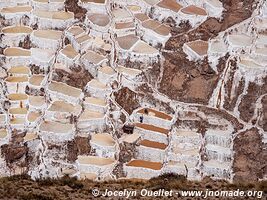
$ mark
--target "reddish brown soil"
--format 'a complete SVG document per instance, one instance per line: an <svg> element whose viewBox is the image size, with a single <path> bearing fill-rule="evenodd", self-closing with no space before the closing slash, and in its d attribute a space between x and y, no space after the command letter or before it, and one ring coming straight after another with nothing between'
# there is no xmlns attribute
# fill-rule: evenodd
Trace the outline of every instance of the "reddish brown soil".
<svg viewBox="0 0 267 200"><path fill-rule="evenodd" d="M142 102L147 102L154 107L159 107L163 110L162 111L167 113L170 114L174 113L174 110L170 107L169 103L166 103L161 101L154 98L153 94L153 90L147 84L143 84L136 89L136 90L141 97L140 97Z"/></svg>
<svg viewBox="0 0 267 200"><path fill-rule="evenodd" d="M2 145L1 148L1 154L4 155L4 156L9 163L10 163L16 160L17 159L21 158L27 152L23 145L22 145L24 140L23 139L24 135L25 137L25 133L23 132L19 132L16 130L15 129L12 133L11 139L9 144ZM8 152L10 151L13 151L13 153ZM15 152L17 153L14 153Z"/></svg>
<svg viewBox="0 0 267 200"><path fill-rule="evenodd" d="M219 21L211 17L196 29L188 33L188 26L183 26L181 29L173 28L173 37L170 38L165 47L168 50L174 51L170 53L163 53L166 60L164 64L164 71L162 80L160 84L160 91L174 99L180 100L186 102L193 102L206 104L218 80L218 75L216 75L205 60L196 64L187 60L185 55L182 50L182 47L185 42L192 41L199 39L206 41L215 36L220 32L235 24L240 22L250 17L252 12L255 8L254 1L252 0L245 1L237 0L228 0L222 2L226 10L223 17L223 20ZM219 72L221 72L225 66L225 59L220 62Z"/></svg>
<svg viewBox="0 0 267 200"><path fill-rule="evenodd" d="M85 16L87 12L87 10L86 9L79 6L78 5L78 0L66 0L65 3L65 7L66 11L73 12L76 19L77 18L81 20L84 20Z"/></svg>
<svg viewBox="0 0 267 200"><path fill-rule="evenodd" d="M75 136L74 140L67 143L67 148L68 150L66 151L67 155L67 159L72 162L76 162L74 161L76 160L78 155L89 155L91 149L88 137L78 137L80 136L76 137Z"/></svg>
<svg viewBox="0 0 267 200"><path fill-rule="evenodd" d="M138 95L134 92L132 91L128 88L123 88L114 94L115 96L115 101L129 114L130 114L136 109L141 106L140 105L137 97Z"/></svg>
<svg viewBox="0 0 267 200"><path fill-rule="evenodd" d="M28 160L29 162L30 160L30 156L26 157L27 156L29 152L29 148L25 145L23 143L23 138L25 135L25 133L19 132L17 132L16 130L12 132L11 140L10 140L9 144L5 144L0 147L1 149L1 157L5 159L7 166L11 174L15 173L15 169L17 169L19 168L26 171L29 166Z"/></svg>
<svg viewBox="0 0 267 200"><path fill-rule="evenodd" d="M250 17L253 11L256 7L256 1L254 0L224 0L222 2L226 10L223 17L224 18L222 22L221 31L222 31L233 25L241 22Z"/></svg>
<svg viewBox="0 0 267 200"><path fill-rule="evenodd" d="M93 77L88 71L83 68L79 66L76 67L78 68L73 69L71 73L68 72L64 70L58 69L57 69L54 71L52 79L59 82L63 82L71 86L76 87L81 89L85 89L84 88L89 81L93 79Z"/></svg>
<svg viewBox="0 0 267 200"><path fill-rule="evenodd" d="M141 140L139 144L143 146L144 146L157 149L162 149L162 150L166 149L167 145L166 144L153 141L147 140Z"/></svg>
<svg viewBox="0 0 267 200"><path fill-rule="evenodd" d="M235 181L245 181L247 180L256 181L262 178L267 175L267 164L266 166L267 151L266 146L264 149L264 143L263 145L261 136L256 128L252 128L241 133L235 138L234 143L234 152L235 150L233 169L234 169L235 177L234 176Z"/></svg>
<svg viewBox="0 0 267 200"><path fill-rule="evenodd" d="M124 142L120 144L119 160L121 163L125 163L128 162L135 157L136 153L136 144L132 144Z"/></svg>
<svg viewBox="0 0 267 200"><path fill-rule="evenodd" d="M8 162L6 163L13 163L13 162L18 160L24 156L24 154L25 156L28 150L26 146L16 146L12 144L7 144L9 145L5 145L1 146L1 152L4 156L6 161Z"/></svg>
<svg viewBox="0 0 267 200"><path fill-rule="evenodd" d="M140 107L140 103L138 102L146 102L154 106L155 107L161 107L162 111L171 114L175 111L167 104L169 103L162 102L154 98L152 94L153 91L151 89L147 84L142 85L136 89L136 92L131 90L128 88L124 87L117 92L114 93L115 99L118 104L129 114L130 114L136 109Z"/></svg>
<svg viewBox="0 0 267 200"><path fill-rule="evenodd" d="M157 62L158 63L153 63L151 68L148 68L145 72L145 76L147 80L147 82L151 84L154 87L156 87L158 79L160 75L161 71L161 64Z"/></svg>

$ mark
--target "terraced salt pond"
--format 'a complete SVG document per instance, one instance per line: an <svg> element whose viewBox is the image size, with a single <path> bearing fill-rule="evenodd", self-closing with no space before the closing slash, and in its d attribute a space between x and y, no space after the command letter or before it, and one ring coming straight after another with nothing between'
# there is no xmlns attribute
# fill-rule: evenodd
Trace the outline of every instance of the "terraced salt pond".
<svg viewBox="0 0 267 200"><path fill-rule="evenodd" d="M93 143L103 146L114 146L115 144L115 142L111 135L107 134L108 133L105 133L101 134L96 134L92 136L91 141Z"/></svg>
<svg viewBox="0 0 267 200"><path fill-rule="evenodd" d="M142 108L142 109L137 111L137 113L144 114L146 114L145 110L146 110L148 115L157 117L162 119L169 120L169 122L172 118L171 116L159 111L149 108Z"/></svg>
<svg viewBox="0 0 267 200"><path fill-rule="evenodd" d="M104 158L92 156L78 156L78 161L80 164L84 164L84 165L88 164L93 165L102 166L114 164L115 160L111 158Z"/></svg>
<svg viewBox="0 0 267 200"><path fill-rule="evenodd" d="M126 166L134 167L143 168L145 168L155 170L161 170L162 168L162 163L157 162L153 162L142 160L133 160L126 164Z"/></svg>

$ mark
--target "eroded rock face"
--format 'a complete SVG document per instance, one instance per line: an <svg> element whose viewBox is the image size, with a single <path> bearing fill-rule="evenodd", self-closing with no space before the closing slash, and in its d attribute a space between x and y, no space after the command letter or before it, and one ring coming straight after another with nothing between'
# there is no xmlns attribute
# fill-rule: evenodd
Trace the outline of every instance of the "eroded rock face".
<svg viewBox="0 0 267 200"><path fill-rule="evenodd" d="M87 12L85 8L80 7L78 4L79 0L66 0L65 3L65 9L70 12L73 12L75 14L75 18L82 20L84 20L86 12Z"/></svg>
<svg viewBox="0 0 267 200"><path fill-rule="evenodd" d="M124 110L129 114L130 114L136 109L140 106L140 104L138 100L138 94L137 94L129 89L125 87L119 90L119 91L115 93L115 99L118 104L123 107Z"/></svg>
<svg viewBox="0 0 267 200"><path fill-rule="evenodd" d="M128 162L135 157L136 153L136 149L135 144L132 144L124 142L125 143L120 144L119 162L120 161L122 163L126 163Z"/></svg>
<svg viewBox="0 0 267 200"><path fill-rule="evenodd" d="M267 175L266 157L267 155L266 144L263 144L262 137L259 132L255 127L251 129L247 130L238 134L234 141L234 149L235 153L234 158L234 163L233 167L234 171L234 180L239 181L248 181L246 180L256 181L262 178Z"/></svg>
<svg viewBox="0 0 267 200"><path fill-rule="evenodd" d="M1 153L7 162L7 163L11 164L19 160L27 155L28 151L29 150L27 146L23 144L23 138L25 134L17 131L14 131L13 133L9 144L5 144L1 146Z"/></svg>
<svg viewBox="0 0 267 200"><path fill-rule="evenodd" d="M222 2L224 7L227 10L223 13L225 13L223 17L224 20L222 22L221 31L222 31L233 25L241 22L250 17L252 13L256 7L257 3L257 1L253 0L248 0L244 1L238 0L227 0Z"/></svg>
<svg viewBox="0 0 267 200"><path fill-rule="evenodd" d="M81 137L77 136L79 137L75 137L73 141L69 141L67 144L67 159L72 162L75 162L76 158L77 160L78 155L89 155L91 149L89 141L90 141L88 137Z"/></svg>
<svg viewBox="0 0 267 200"><path fill-rule="evenodd" d="M89 138L87 137L75 137L75 139L74 140L77 146L78 152L79 155L88 154L90 153L90 149L91 149L89 142Z"/></svg>
<svg viewBox="0 0 267 200"><path fill-rule="evenodd" d="M191 62L187 60L185 55L182 50L182 45L186 39L181 39L184 41L179 41L179 38L175 43L180 44L179 51L174 46L170 45L174 52L164 54L166 60L164 64L165 65L162 79L161 79L159 91L169 96L174 99L185 102L195 102L207 104L211 94L217 83L218 77L219 77L208 64L207 60L201 61L197 63ZM224 66L226 59L221 59L221 65Z"/></svg>
<svg viewBox="0 0 267 200"><path fill-rule="evenodd" d="M24 41L19 44L19 46L26 49L30 49L32 46L31 41L28 35L24 40Z"/></svg>
<svg viewBox="0 0 267 200"><path fill-rule="evenodd" d="M78 148L75 142L76 141L69 141L67 144L67 152L66 150L67 156L67 160L69 160L71 162L75 162L76 158L77 160L78 154Z"/></svg>
<svg viewBox="0 0 267 200"><path fill-rule="evenodd" d="M71 86L83 89L86 85L87 83L93 79L93 76L86 70L82 67L80 66L78 66L73 69L68 71L61 69L57 69L54 71L52 79L59 82L63 82L66 83Z"/></svg>
<svg viewBox="0 0 267 200"><path fill-rule="evenodd" d="M17 146L10 144L9 145L5 145L1 146L1 150L2 154L5 158L5 159L7 162L8 163L12 163L20 159L24 156L26 155L28 150L26 146Z"/></svg>
<svg viewBox="0 0 267 200"><path fill-rule="evenodd" d="M23 174L27 174L29 167L31 164L31 160L29 154L29 148L23 142L23 136L26 134L15 131L14 130L12 137L10 141L10 143L2 145L1 148L1 159L4 159L6 163L5 167L2 166L2 171L6 173L7 174L14 175Z"/></svg>
<svg viewBox="0 0 267 200"><path fill-rule="evenodd" d="M117 177L115 178L119 178L126 177L125 173L123 169L123 163L119 163L114 169L112 173Z"/></svg>

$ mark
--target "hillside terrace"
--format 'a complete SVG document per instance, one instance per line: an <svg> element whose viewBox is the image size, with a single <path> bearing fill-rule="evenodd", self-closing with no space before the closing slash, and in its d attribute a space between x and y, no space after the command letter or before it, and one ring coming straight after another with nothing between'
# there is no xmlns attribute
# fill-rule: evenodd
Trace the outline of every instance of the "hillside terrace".
<svg viewBox="0 0 267 200"><path fill-rule="evenodd" d="M99 13L107 11L106 10L106 6L107 0L79 0L78 5L82 6L84 8L89 12L95 12Z"/></svg>
<svg viewBox="0 0 267 200"><path fill-rule="evenodd" d="M31 6L23 5L25 6L21 6L5 7L1 8L0 12L3 17L7 20L10 20L11 24L13 22L14 24L24 15L30 16L31 11L33 10Z"/></svg>
<svg viewBox="0 0 267 200"><path fill-rule="evenodd" d="M26 107L28 104L28 95L27 95L23 93L12 93L7 95L7 99L8 99L10 103L10 107L17 107L21 106L22 107Z"/></svg>
<svg viewBox="0 0 267 200"><path fill-rule="evenodd" d="M101 146L111 146L111 147L115 145L115 141L110 134L106 133L101 133L103 134L96 134L92 135L92 137L90 141L91 142Z"/></svg>
<svg viewBox="0 0 267 200"><path fill-rule="evenodd" d="M125 165L127 166L138 167L151 169L154 170L160 170L162 167L162 163L157 162L153 162L141 160L133 160L131 161Z"/></svg>
<svg viewBox="0 0 267 200"><path fill-rule="evenodd" d="M230 48L232 48L234 50L238 49L243 48L249 47L251 45L252 39L251 37L244 34L229 34L227 40L228 38L228 42L230 46Z"/></svg>
<svg viewBox="0 0 267 200"><path fill-rule="evenodd" d="M0 138L2 139L6 137L7 137L8 133L9 132L5 129L0 129Z"/></svg>
<svg viewBox="0 0 267 200"><path fill-rule="evenodd" d="M114 163L116 161L113 159L107 158L103 158L92 156L78 156L78 161L80 165L92 165L101 166L110 165Z"/></svg>
<svg viewBox="0 0 267 200"><path fill-rule="evenodd" d="M110 134L106 133L96 133L98 134L93 134L91 137L90 144L93 152L94 150L95 154L96 155L101 157L110 158L114 158L116 153L116 143L112 136Z"/></svg>
<svg viewBox="0 0 267 200"><path fill-rule="evenodd" d="M162 128L166 129L170 129L172 122L172 117L169 115L163 112L150 108L140 108L132 114L134 116L132 116L134 121L137 122L148 124Z"/></svg>
<svg viewBox="0 0 267 200"><path fill-rule="evenodd" d="M163 162L166 156L166 150L168 145L161 142L157 142L145 139L138 142L138 144L136 148L137 152L136 158L138 159L150 161L155 162Z"/></svg>
<svg viewBox="0 0 267 200"><path fill-rule="evenodd" d="M54 143L55 142L63 142L67 140L72 140L74 137L74 125L72 124L68 124L52 121L43 121L38 128L40 135L45 141Z"/></svg>
<svg viewBox="0 0 267 200"><path fill-rule="evenodd" d="M30 50L25 49L18 47L9 47L11 48L6 48L4 51L4 55L8 57L30 57L31 55L31 54Z"/></svg>
<svg viewBox="0 0 267 200"><path fill-rule="evenodd" d="M199 171L196 167L195 163L193 163L185 161L178 161L170 160L166 166L165 165L164 172L169 173L177 173L186 176L190 180L198 180L202 179L200 177Z"/></svg>
<svg viewBox="0 0 267 200"><path fill-rule="evenodd" d="M34 110L38 110L41 109L41 110L45 108L46 106L46 101L44 97L42 96L29 96L29 109L32 110L30 109Z"/></svg>
<svg viewBox="0 0 267 200"><path fill-rule="evenodd" d="M78 37L79 37L84 34L85 34L85 32L82 27L74 25L70 27L65 31L66 38L67 37L72 43L72 39L73 40Z"/></svg>
<svg viewBox="0 0 267 200"><path fill-rule="evenodd" d="M159 55L159 51L145 42L139 39L137 36L133 35L125 35L127 36L118 37L116 40L118 51L118 57L122 59L126 59L129 58L134 61L136 60L144 62L149 61L157 60Z"/></svg>
<svg viewBox="0 0 267 200"><path fill-rule="evenodd" d="M0 128L0 145L8 144L8 140L10 139L10 135L9 131L5 128Z"/></svg>
<svg viewBox="0 0 267 200"><path fill-rule="evenodd" d="M172 117L170 115L166 114L163 112L158 111L154 109L148 108L143 108L139 110L138 109L137 113L144 114L148 114L150 116L154 116L158 118L159 118L166 120L170 120L168 121L172 120ZM149 113L145 113L145 109L146 111Z"/></svg>
<svg viewBox="0 0 267 200"><path fill-rule="evenodd" d="M2 113L0 115L0 126L3 127L6 123L7 119L7 115Z"/></svg>
<svg viewBox="0 0 267 200"><path fill-rule="evenodd" d="M203 170L204 174L208 176L212 174L214 177L215 178L219 178L230 179L230 168L231 164L226 162L221 162L214 160L210 160L203 163Z"/></svg>
<svg viewBox="0 0 267 200"><path fill-rule="evenodd" d="M117 75L115 71L112 67L105 65L101 67L98 70L97 79L102 83L106 85L107 85L116 79L116 75Z"/></svg>
<svg viewBox="0 0 267 200"><path fill-rule="evenodd" d="M142 139L147 140L158 142L166 144L168 144L168 140L167 139L169 134L169 130L164 128L158 127L150 124L140 123L135 123L134 132L135 133L137 133L141 135Z"/></svg>
<svg viewBox="0 0 267 200"><path fill-rule="evenodd" d="M111 171L116 163L116 160L112 158L106 158L94 156L78 156L77 163L78 168L81 173L91 173L99 175L105 171L106 172L111 172Z"/></svg>
<svg viewBox="0 0 267 200"><path fill-rule="evenodd" d="M221 2L218 0L205 0L205 1L203 6L209 15L209 16L213 17L220 18L222 14L224 9L223 6L222 2Z"/></svg>
<svg viewBox="0 0 267 200"><path fill-rule="evenodd" d="M12 74L12 76L22 76L26 75L30 76L31 74L30 68L26 66L11 66L7 71L7 72L9 75Z"/></svg>
<svg viewBox="0 0 267 200"><path fill-rule="evenodd" d="M134 178L145 179L149 179L153 177L158 176L161 172L161 170L163 166L161 162L153 162L144 160L134 159L124 165L124 169L127 178Z"/></svg>
<svg viewBox="0 0 267 200"><path fill-rule="evenodd" d="M76 116L76 117L81 113L82 109L83 108L79 105L75 105L68 103L64 101L55 101L51 103L46 112L46 114L45 118L49 120L50 119L55 119L60 118L57 120L63 119L61 120L65 120L68 117L72 116Z"/></svg>
<svg viewBox="0 0 267 200"><path fill-rule="evenodd" d="M40 48L45 49L51 49L56 50L61 46L60 41L62 37L62 31L50 30L35 30L31 35L31 40L33 44Z"/></svg>
<svg viewBox="0 0 267 200"><path fill-rule="evenodd" d="M89 50L86 52L87 53L83 55L81 59L85 61L84 62L92 65L93 66L98 66L103 63L106 59L105 56L102 55L94 52L95 51Z"/></svg>
<svg viewBox="0 0 267 200"><path fill-rule="evenodd" d="M207 56L208 49L209 43L205 41L200 40L196 40L196 41L189 42L184 44L183 46L183 50L187 55L189 60L197 60L202 59L206 56Z"/></svg>
<svg viewBox="0 0 267 200"><path fill-rule="evenodd" d="M35 23L39 22L39 28L44 29L51 29L49 28L56 29L64 29L70 26L74 21L74 13L70 12L60 11L50 11L38 10L34 10L32 14L33 14L34 19L33 19Z"/></svg>
<svg viewBox="0 0 267 200"><path fill-rule="evenodd" d="M31 0L31 3L34 9L38 9L45 10L53 11L64 10L64 4L65 0Z"/></svg>
<svg viewBox="0 0 267 200"><path fill-rule="evenodd" d="M47 91L51 98L55 100L65 100L70 102L71 103L76 103L80 101L80 99L82 99L84 95L81 89L80 89L73 87L61 82L57 82L53 81L48 85L48 91Z"/></svg>
<svg viewBox="0 0 267 200"><path fill-rule="evenodd" d="M104 114L100 112L87 109L85 109L79 117L78 119L77 126L79 129L88 133L89 131L102 130L105 126L105 116Z"/></svg>
<svg viewBox="0 0 267 200"><path fill-rule="evenodd" d="M25 39L28 36L32 33L33 29L29 26L24 26L19 25L15 26L8 26L1 29L1 33L3 34L2 38L2 42L1 46L7 46L12 47L19 46L19 43Z"/></svg>
<svg viewBox="0 0 267 200"><path fill-rule="evenodd" d="M92 97L85 97L85 99L83 103L85 108L90 110L99 111L103 113L105 113L105 112L107 108L107 104L105 100L100 98Z"/></svg>
<svg viewBox="0 0 267 200"><path fill-rule="evenodd" d="M25 76L9 76L4 80L7 87L8 88L7 91L9 94L14 93L22 93L24 92L29 79L27 75L23 75Z"/></svg>
<svg viewBox="0 0 267 200"><path fill-rule="evenodd" d="M108 95L110 94L111 90L110 88L103 83L101 82L96 79L92 79L91 81L87 83L85 90L88 93L92 96L100 98L104 98Z"/></svg>
<svg viewBox="0 0 267 200"><path fill-rule="evenodd" d="M32 48L31 49L31 64L37 65L38 66L46 72L47 72L49 67L54 63L55 57L55 51L50 49Z"/></svg>
<svg viewBox="0 0 267 200"><path fill-rule="evenodd" d="M27 113L27 118L26 116L27 121L27 125L29 128L33 128L37 126L35 125L38 125L38 123L42 116L42 113L37 111L31 111Z"/></svg>

